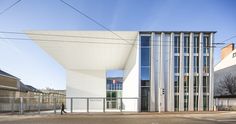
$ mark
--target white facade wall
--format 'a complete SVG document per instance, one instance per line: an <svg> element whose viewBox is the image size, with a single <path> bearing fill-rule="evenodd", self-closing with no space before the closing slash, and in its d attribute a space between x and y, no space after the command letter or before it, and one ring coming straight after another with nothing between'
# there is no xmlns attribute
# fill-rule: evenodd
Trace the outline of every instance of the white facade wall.
<svg viewBox="0 0 236 124"><path fill-rule="evenodd" d="M131 51L128 59L124 69L124 76L122 98L123 96L123 111L139 111L139 75L139 45L134 44L132 49Z"/></svg>
<svg viewBox="0 0 236 124"><path fill-rule="evenodd" d="M66 96L69 97L79 97L77 98L73 98L73 112L87 112L87 99L81 99L81 97L106 97L106 71L104 70L86 70L82 71L72 70L67 70L67 81L66 90L67 88ZM90 112L94 112L103 111L103 99L90 99L89 102L89 110ZM71 102L70 99L67 99L66 106L68 111L70 111L71 106Z"/></svg>

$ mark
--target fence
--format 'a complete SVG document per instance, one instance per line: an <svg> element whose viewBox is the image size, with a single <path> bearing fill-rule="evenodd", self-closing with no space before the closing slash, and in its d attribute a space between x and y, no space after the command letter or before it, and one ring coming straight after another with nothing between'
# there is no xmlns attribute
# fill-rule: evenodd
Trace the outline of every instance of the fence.
<svg viewBox="0 0 236 124"><path fill-rule="evenodd" d="M17 97L19 98L11 97L0 97L0 113L23 114L28 114L35 113L33 114L50 113L60 113L61 105L63 102L65 105L65 110L68 112L99 112L138 112L138 106L139 98L117 98L95 97L67 97L63 99L62 98L52 97L42 97L38 96L40 97Z"/></svg>

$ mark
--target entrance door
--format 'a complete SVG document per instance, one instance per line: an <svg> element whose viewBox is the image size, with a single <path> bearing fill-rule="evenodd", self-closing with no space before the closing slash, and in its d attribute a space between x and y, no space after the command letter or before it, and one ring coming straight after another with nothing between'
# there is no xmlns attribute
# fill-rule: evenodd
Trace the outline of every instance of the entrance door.
<svg viewBox="0 0 236 124"><path fill-rule="evenodd" d="M141 87L141 110L142 112L146 112L149 111L149 103L150 91L150 87Z"/></svg>

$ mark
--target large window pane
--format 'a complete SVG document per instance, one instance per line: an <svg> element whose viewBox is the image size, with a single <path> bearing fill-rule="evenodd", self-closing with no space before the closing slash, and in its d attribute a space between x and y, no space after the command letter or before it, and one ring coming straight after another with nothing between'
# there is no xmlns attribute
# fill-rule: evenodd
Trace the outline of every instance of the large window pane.
<svg viewBox="0 0 236 124"><path fill-rule="evenodd" d="M148 67L141 67L141 80L150 80L150 68Z"/></svg>
<svg viewBox="0 0 236 124"><path fill-rule="evenodd" d="M199 53L199 36L194 36L194 53Z"/></svg>
<svg viewBox="0 0 236 124"><path fill-rule="evenodd" d="M175 111L179 111L179 95L175 95L174 98L174 103Z"/></svg>
<svg viewBox="0 0 236 124"><path fill-rule="evenodd" d="M189 96L188 95L184 95L184 111L188 111Z"/></svg>
<svg viewBox="0 0 236 124"><path fill-rule="evenodd" d="M174 56L174 73L179 73L179 56Z"/></svg>
<svg viewBox="0 0 236 124"><path fill-rule="evenodd" d="M179 93L179 76L175 76L174 79L174 91L175 93Z"/></svg>
<svg viewBox="0 0 236 124"><path fill-rule="evenodd" d="M189 73L189 56L184 56L184 73Z"/></svg>
<svg viewBox="0 0 236 124"><path fill-rule="evenodd" d="M198 111L198 95L194 95L194 111Z"/></svg>
<svg viewBox="0 0 236 124"><path fill-rule="evenodd" d="M149 66L150 64L150 48L141 48L141 66Z"/></svg>
<svg viewBox="0 0 236 124"><path fill-rule="evenodd" d="M204 36L203 39L203 53L209 53L210 44L209 37L210 36Z"/></svg>
<svg viewBox="0 0 236 124"><path fill-rule="evenodd" d="M194 76L194 93L198 93L199 89L199 76Z"/></svg>
<svg viewBox="0 0 236 124"><path fill-rule="evenodd" d="M184 53L189 53L189 36L184 36Z"/></svg>
<svg viewBox="0 0 236 124"><path fill-rule="evenodd" d="M194 73L198 73L199 65L199 60L198 56L194 56Z"/></svg>
<svg viewBox="0 0 236 124"><path fill-rule="evenodd" d="M141 39L141 44L142 48L144 46L150 46L150 36L142 36Z"/></svg>
<svg viewBox="0 0 236 124"><path fill-rule="evenodd" d="M207 95L203 95L203 110L205 111L209 111L209 96Z"/></svg>
<svg viewBox="0 0 236 124"><path fill-rule="evenodd" d="M175 36L174 39L174 53L179 53L180 51L180 36Z"/></svg>

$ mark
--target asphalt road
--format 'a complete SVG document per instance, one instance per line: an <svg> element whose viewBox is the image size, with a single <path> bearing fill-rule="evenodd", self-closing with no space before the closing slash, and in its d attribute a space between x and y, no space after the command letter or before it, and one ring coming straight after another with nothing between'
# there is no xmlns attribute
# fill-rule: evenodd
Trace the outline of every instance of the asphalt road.
<svg viewBox="0 0 236 124"><path fill-rule="evenodd" d="M77 114L57 115L52 115L54 114L46 115L26 115L20 116L12 115L4 116L0 116L0 124L235 124L236 122L236 112L227 112L223 113L193 113L187 114L189 113L180 114L176 113L166 114L151 113L143 114L102 114Z"/></svg>

